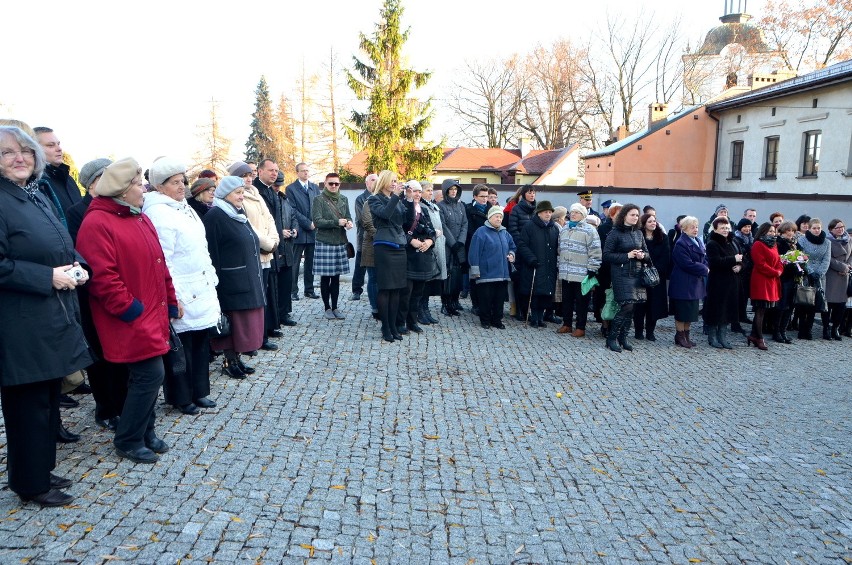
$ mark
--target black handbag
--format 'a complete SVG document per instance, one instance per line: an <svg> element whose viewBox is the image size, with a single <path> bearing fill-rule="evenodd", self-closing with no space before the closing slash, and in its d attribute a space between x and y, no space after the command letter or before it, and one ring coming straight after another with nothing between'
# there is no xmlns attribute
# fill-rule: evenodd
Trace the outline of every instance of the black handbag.
<svg viewBox="0 0 852 565"><path fill-rule="evenodd" d="M814 307L816 302L816 291L815 287L805 286L802 284L797 284L793 301L794 306L801 306Z"/></svg>
<svg viewBox="0 0 852 565"><path fill-rule="evenodd" d="M231 327L230 320L224 312L219 314L220 315L215 325L208 329L209 338L221 338L231 336Z"/></svg>
<svg viewBox="0 0 852 565"><path fill-rule="evenodd" d="M642 283L644 287L650 288L654 287L660 284L661 280L657 268L652 265L646 265L642 271Z"/></svg>
<svg viewBox="0 0 852 565"><path fill-rule="evenodd" d="M355 257L356 253L355 249L352 243L347 241L345 245L346 252L347 258L351 259ZM344 232L345 234L345 229Z"/></svg>
<svg viewBox="0 0 852 565"><path fill-rule="evenodd" d="M165 355L165 362L170 365L172 374L177 376L186 374L187 366L184 348L178 335L171 323L169 323L169 329L170 333L169 338L170 351Z"/></svg>

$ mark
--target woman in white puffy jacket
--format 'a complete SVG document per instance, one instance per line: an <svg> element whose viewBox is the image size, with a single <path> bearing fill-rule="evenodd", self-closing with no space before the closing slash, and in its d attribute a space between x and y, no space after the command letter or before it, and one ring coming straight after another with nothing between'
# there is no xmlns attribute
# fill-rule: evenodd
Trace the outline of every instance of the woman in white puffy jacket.
<svg viewBox="0 0 852 565"><path fill-rule="evenodd" d="M172 323L182 343L186 358L186 373L176 373L167 362L164 386L165 400L187 415L199 414L199 408L214 408L216 403L207 398L210 392L209 369L209 343L208 330L217 323L221 311L216 292L218 279L209 255L204 225L185 198L186 166L174 159L162 157L154 162L149 171L149 182L155 190L146 194L142 210L155 226L183 315Z"/></svg>

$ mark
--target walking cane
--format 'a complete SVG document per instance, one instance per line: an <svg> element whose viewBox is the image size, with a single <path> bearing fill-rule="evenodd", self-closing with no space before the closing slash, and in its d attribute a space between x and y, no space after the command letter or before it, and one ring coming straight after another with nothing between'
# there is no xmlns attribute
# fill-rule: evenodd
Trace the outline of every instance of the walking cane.
<svg viewBox="0 0 852 565"><path fill-rule="evenodd" d="M531 288L529 301L527 313L525 322L525 326L528 326L529 317L531 308L531 305L536 274L537 269L534 269L533 271Z"/></svg>

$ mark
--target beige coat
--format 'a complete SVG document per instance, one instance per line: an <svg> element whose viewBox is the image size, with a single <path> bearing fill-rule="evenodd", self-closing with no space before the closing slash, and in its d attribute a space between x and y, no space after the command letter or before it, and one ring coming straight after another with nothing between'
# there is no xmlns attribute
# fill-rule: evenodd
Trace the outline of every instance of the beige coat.
<svg viewBox="0 0 852 565"><path fill-rule="evenodd" d="M273 218L265 202L253 186L248 186L245 190L243 208L250 224L258 237L261 251L260 261L263 268L267 268L271 266L272 253L280 242Z"/></svg>

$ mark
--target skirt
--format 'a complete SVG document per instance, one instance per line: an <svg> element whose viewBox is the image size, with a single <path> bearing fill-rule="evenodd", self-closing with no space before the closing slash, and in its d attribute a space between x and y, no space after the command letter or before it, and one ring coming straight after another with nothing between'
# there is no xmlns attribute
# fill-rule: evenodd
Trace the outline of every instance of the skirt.
<svg viewBox="0 0 852 565"><path fill-rule="evenodd" d="M324 243L317 241L315 244L313 270L314 276L335 276L349 273L349 258L347 257L345 244L334 245Z"/></svg>
<svg viewBox="0 0 852 565"><path fill-rule="evenodd" d="M672 299L670 300L672 312L676 321L688 323L695 322L698 320L699 307L699 299Z"/></svg>
<svg viewBox="0 0 852 565"><path fill-rule="evenodd" d="M378 290L391 290L407 288L407 258L405 248L394 248L387 245L374 245L375 261L375 266Z"/></svg>
<svg viewBox="0 0 852 565"><path fill-rule="evenodd" d="M239 353L254 351L260 348L263 342L265 326L264 321L264 307L254 309L229 311L225 312L229 317L232 331L231 335L221 338L210 339L210 346L215 351L233 350Z"/></svg>

